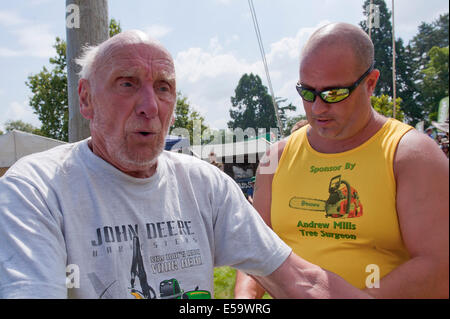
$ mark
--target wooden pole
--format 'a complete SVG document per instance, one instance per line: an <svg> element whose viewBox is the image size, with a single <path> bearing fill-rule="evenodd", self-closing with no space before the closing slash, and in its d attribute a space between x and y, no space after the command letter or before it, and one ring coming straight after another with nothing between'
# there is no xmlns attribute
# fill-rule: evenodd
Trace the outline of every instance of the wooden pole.
<svg viewBox="0 0 450 319"><path fill-rule="evenodd" d="M79 67L75 64L74 59L79 57L84 46L89 45L96 45L107 40L109 36L108 17L108 7L107 0L66 0L66 31L67 47L66 51L67 65L69 117L69 142L75 142L86 138L90 136L89 124L88 120L84 119L79 111L78 87L79 75L78 77Z"/></svg>
<svg viewBox="0 0 450 319"><path fill-rule="evenodd" d="M392 0L392 31L393 55L392 75L393 79L393 118L396 118L396 56L395 35L395 30L394 9L394 0Z"/></svg>

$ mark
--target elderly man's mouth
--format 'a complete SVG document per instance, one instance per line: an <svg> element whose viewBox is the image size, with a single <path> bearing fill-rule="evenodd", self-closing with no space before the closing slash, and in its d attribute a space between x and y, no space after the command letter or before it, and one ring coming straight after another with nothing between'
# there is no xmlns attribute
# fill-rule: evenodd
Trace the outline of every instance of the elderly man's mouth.
<svg viewBox="0 0 450 319"><path fill-rule="evenodd" d="M142 131L138 131L133 134L138 135L136 136L144 138L149 137L147 138L155 136L159 133L157 132Z"/></svg>

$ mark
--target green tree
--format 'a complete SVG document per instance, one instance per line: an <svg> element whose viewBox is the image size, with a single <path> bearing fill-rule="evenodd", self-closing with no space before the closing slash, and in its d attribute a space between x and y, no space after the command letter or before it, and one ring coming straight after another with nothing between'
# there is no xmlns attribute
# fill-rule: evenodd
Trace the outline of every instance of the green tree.
<svg viewBox="0 0 450 319"><path fill-rule="evenodd" d="M66 56L66 42L58 37L54 46L56 52L56 56L49 59L50 64L52 68L49 70L44 66L41 72L35 75L31 75L25 83L31 90L30 105L38 117L42 124L40 131L42 135L52 138L64 141L68 141L68 118L69 114L68 107L67 77ZM110 36L121 32L120 24L112 18L109 25L110 31Z"/></svg>
<svg viewBox="0 0 450 319"><path fill-rule="evenodd" d="M20 131L32 133L36 128L31 124L23 122L24 121L19 120L15 121L12 120L5 122L5 128L7 132L15 130L20 130Z"/></svg>
<svg viewBox="0 0 450 319"><path fill-rule="evenodd" d="M430 62L430 50L434 47L439 47L441 48L449 46L449 14L447 13L439 16L435 21L430 23L422 22L418 28L418 32L409 43L410 56L409 60L412 66L412 71L410 77L414 84L414 89L409 95L401 96L404 100L405 112L412 120L413 125L422 120L428 121L436 115L431 114L436 110L432 110L434 101L430 101L432 91L435 91L433 81L428 81L427 86L425 83L426 72L422 71L428 67Z"/></svg>
<svg viewBox="0 0 450 319"><path fill-rule="evenodd" d="M110 38L117 34L121 33L122 31L121 26L119 21L116 21L113 17L110 21L109 26L109 36Z"/></svg>
<svg viewBox="0 0 450 319"><path fill-rule="evenodd" d="M208 128L208 127L205 123L204 117L200 115L200 113L192 108L191 107L187 98L181 92L177 92L177 101L174 112L174 124L170 127L170 131L172 135L180 135L186 138L189 138L192 146L195 142L199 142L199 139L194 140L194 134L198 134L198 137L202 143L204 142L202 139L203 135ZM194 127L199 124L198 128Z"/></svg>
<svg viewBox="0 0 450 319"><path fill-rule="evenodd" d="M267 87L263 86L260 76L251 74L245 74L241 77L235 90L235 96L231 97L231 102L232 106L229 112L232 120L228 122L228 128L233 129L240 128L244 130L248 128L252 128L254 129L260 127L258 123L258 116L261 110L267 109L266 114L265 115L269 114L268 121L268 128L276 126L275 114L270 116L273 109L270 96L267 91Z"/></svg>
<svg viewBox="0 0 450 319"><path fill-rule="evenodd" d="M430 59L428 54L431 49L436 46L439 47L445 47L449 46L449 15L447 12L446 14L440 15L438 19L430 23L422 22L418 28L418 32L410 42L415 68L417 70L415 74L417 78L422 78L422 75L420 71L423 67L429 63Z"/></svg>
<svg viewBox="0 0 450 319"><path fill-rule="evenodd" d="M382 96L371 96L371 104L376 111L381 114L387 117L393 117L393 102L392 98L385 94L380 95ZM404 121L404 113L401 106L402 100L401 98L396 98L396 116L395 118L400 121Z"/></svg>
<svg viewBox="0 0 450 319"><path fill-rule="evenodd" d="M373 4L379 7L379 26L371 28L371 38L374 45L375 53L375 66L380 72L380 76L374 94L378 96L385 94L389 96L393 96L393 79L392 75L393 57L392 32L391 13L388 9L384 0L373 0ZM417 88L414 79L415 66L412 57L412 49L410 45L405 45L403 39L399 38L395 40L396 54L396 95L403 100L404 111L409 122L414 122L421 117L421 107L414 101L417 94ZM370 0L365 0L363 7L364 13L367 17L368 12L366 10L370 4ZM361 21L360 25L365 32L368 32L367 21Z"/></svg>
<svg viewBox="0 0 450 319"><path fill-rule="evenodd" d="M375 66L380 72L380 77L375 91L375 95L387 94L392 96L392 33L391 14L388 9L384 0L373 0L374 5L378 6L379 12L379 26L375 27L372 27L371 34L371 39L374 45L374 51ZM365 0L363 6L363 12L365 16L368 16L367 8L370 6L370 0ZM361 28L368 34L368 28L367 21L365 20L360 22Z"/></svg>
<svg viewBox="0 0 450 319"><path fill-rule="evenodd" d="M430 62L430 55L428 54L433 47L448 47L449 43L448 37L449 35L449 16L447 12L431 23L422 22L418 28L418 32L407 45L405 55L408 66L408 69L405 75L410 81L406 90L400 91L399 95L403 100L403 106L405 114L409 122L413 125L422 120L433 116L430 101L429 92L433 90L428 88L424 83L425 74L423 71ZM435 83L427 83L433 86ZM402 53L398 51L399 56Z"/></svg>
<svg viewBox="0 0 450 319"><path fill-rule="evenodd" d="M414 126L423 118L423 104L419 100L420 91L416 80L416 66L413 59L413 49L410 43L403 48L397 48L397 56L402 58L404 62L403 64L397 65L396 69L397 78L403 78L403 83L397 81L397 96L401 98L405 117L405 120L409 123Z"/></svg>
<svg viewBox="0 0 450 319"><path fill-rule="evenodd" d="M449 47L440 48L436 46L429 51L428 55L430 59L426 68L421 71L424 76L421 87L424 103L429 115L429 121L436 121L439 105L439 101L443 98L449 95Z"/></svg>
<svg viewBox="0 0 450 319"><path fill-rule="evenodd" d="M291 102L290 104L283 106L279 106L279 112L280 120L282 125L283 135L286 136L290 134L290 130L293 126L289 124L292 122L292 117L291 117L286 113L296 111L297 108ZM277 105L281 105L281 104L286 102L287 100L286 98L282 99L284 98L276 97L278 98L275 98ZM294 116L295 119L298 116Z"/></svg>
<svg viewBox="0 0 450 319"><path fill-rule="evenodd" d="M272 99L267 88L263 85L260 76L252 74L244 74L240 79L235 91L235 96L231 97L231 103L230 114L231 120L227 124L230 129L240 128L244 130L251 128L255 130L255 134L258 134L257 129L265 129L266 132L269 132L271 128L276 128L278 127ZM280 106L281 102L285 104L286 100L276 96L275 100L278 106L281 123L287 123L287 111L295 111L296 107L291 104Z"/></svg>
<svg viewBox="0 0 450 319"><path fill-rule="evenodd" d="M295 115L297 116L288 117L286 122L285 125L285 136L287 136L291 134L292 133L290 133L295 124L301 120L306 120L306 115Z"/></svg>
<svg viewBox="0 0 450 319"><path fill-rule="evenodd" d="M31 89L32 95L29 102L35 113L38 117L42 124L41 129L42 134L48 137L64 141L68 141L68 107L66 57L66 42L57 37L55 47L57 56L50 59L50 64L54 67L50 71L44 66L42 71L35 75L29 76L26 85Z"/></svg>

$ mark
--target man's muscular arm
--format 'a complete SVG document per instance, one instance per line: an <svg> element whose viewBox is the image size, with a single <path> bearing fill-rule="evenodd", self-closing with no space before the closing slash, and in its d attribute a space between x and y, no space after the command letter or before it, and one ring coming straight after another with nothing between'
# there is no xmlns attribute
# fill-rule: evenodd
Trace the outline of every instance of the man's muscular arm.
<svg viewBox="0 0 450 319"><path fill-rule="evenodd" d="M427 136L414 130L407 132L399 143L394 162L394 170L397 187L397 210L403 241L411 257L412 258L388 274L380 282L380 287L366 290L372 295L381 298L448 298L449 288L449 170L449 161L434 141Z"/></svg>

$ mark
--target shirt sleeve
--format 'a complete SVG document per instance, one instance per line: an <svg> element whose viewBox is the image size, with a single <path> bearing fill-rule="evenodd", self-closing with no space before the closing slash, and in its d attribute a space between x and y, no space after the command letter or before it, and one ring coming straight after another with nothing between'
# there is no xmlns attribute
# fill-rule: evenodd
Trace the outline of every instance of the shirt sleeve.
<svg viewBox="0 0 450 319"><path fill-rule="evenodd" d="M292 249L281 240L265 223L259 214L247 200L238 186L230 177L226 176L225 181L222 186L223 188L217 192L215 207L217 207L216 219L214 223L215 253L215 266L219 267L225 265L231 266L253 275L262 276L269 275L283 263L291 253Z"/></svg>
<svg viewBox="0 0 450 319"><path fill-rule="evenodd" d="M0 237L1 241L0 258L0 298L67 298L66 277L66 262L67 258L62 229L62 218L53 215L48 207L49 193L48 189L40 189L25 179L10 174L0 179Z"/></svg>

